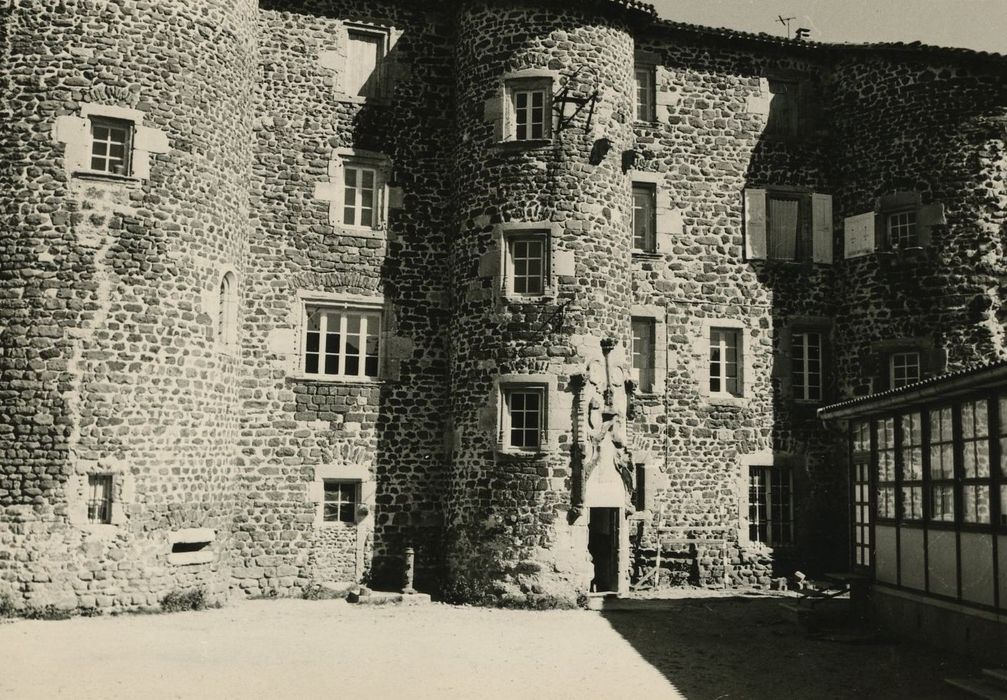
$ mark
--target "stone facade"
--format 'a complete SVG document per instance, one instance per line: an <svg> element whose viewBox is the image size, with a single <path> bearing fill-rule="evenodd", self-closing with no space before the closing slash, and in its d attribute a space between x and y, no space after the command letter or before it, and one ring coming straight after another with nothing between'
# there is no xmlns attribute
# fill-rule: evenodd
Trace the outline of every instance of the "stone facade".
<svg viewBox="0 0 1007 700"><path fill-rule="evenodd" d="M472 0L432 8L405 0L264 1L8 0L0 6L5 98L0 108L0 257L0 591L22 606L137 607L178 589L293 595L325 581L399 585L404 548L415 547L418 587L455 599L569 603L591 588L626 590L664 557L664 580L765 587L773 574L846 567L847 492L841 439L816 421L816 405L886 387L892 352L918 351L923 375L1004 355L1005 94L1002 57L916 46L843 47L786 41L658 21L644 4L608 1L573 3ZM750 474L788 474L794 525L780 546L750 535ZM127 125L129 165L99 173L91 160L100 125ZM799 397L795 343L810 332L821 340L821 396ZM711 339L719 333L738 344L737 388L711 392ZM769 251L776 197L792 202L800 233L794 261ZM653 246L634 248L634 185L653 193ZM887 245L888 212L915 214L920 245L903 251ZM515 398L537 402L535 444L514 445ZM541 249L541 290L515 286L515 260ZM633 368L633 319L653 329L645 382ZM350 341L376 352L349 370ZM367 50L381 55L372 73L359 78ZM342 348L331 373L319 345ZM107 512L94 508L97 488L106 488ZM541 98L541 118L519 104Z"/></svg>

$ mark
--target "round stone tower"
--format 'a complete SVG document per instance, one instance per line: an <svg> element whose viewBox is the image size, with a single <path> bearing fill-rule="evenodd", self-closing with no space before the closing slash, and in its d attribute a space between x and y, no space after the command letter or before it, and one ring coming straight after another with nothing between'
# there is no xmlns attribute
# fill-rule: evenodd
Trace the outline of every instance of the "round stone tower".
<svg viewBox="0 0 1007 700"><path fill-rule="evenodd" d="M225 590L238 425L236 406L240 367L239 307L246 250L257 3L252 0L161 0L155 3L95 0L18 0L3 20L8 47L0 174L4 234L0 254L6 262L0 285L0 369L5 390L0 410L0 548L11 555L0 563L0 590L24 605L122 607L154 604L167 592L200 588L212 597Z"/></svg>
<svg viewBox="0 0 1007 700"><path fill-rule="evenodd" d="M456 153L457 228L452 247L455 300L451 331L452 448L453 482L447 501L449 597L473 600L489 597L534 603L550 599L570 602L599 576L599 556L589 557L589 523L596 509L612 519L609 530L610 575L619 578L625 568L618 527L631 488L623 424L627 406L626 349L630 334L631 186L623 167L625 153L632 148L634 44L626 10L605 4L469 2L459 8L456 64L459 142Z"/></svg>

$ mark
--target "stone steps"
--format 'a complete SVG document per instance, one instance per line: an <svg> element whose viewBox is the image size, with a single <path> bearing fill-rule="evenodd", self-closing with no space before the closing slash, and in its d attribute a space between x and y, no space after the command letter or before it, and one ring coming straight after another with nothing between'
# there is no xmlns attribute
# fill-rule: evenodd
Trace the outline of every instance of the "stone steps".
<svg viewBox="0 0 1007 700"><path fill-rule="evenodd" d="M945 683L962 691L973 697L982 698L986 700L1007 700L1007 672L997 669L983 669L981 677L977 678L945 678Z"/></svg>

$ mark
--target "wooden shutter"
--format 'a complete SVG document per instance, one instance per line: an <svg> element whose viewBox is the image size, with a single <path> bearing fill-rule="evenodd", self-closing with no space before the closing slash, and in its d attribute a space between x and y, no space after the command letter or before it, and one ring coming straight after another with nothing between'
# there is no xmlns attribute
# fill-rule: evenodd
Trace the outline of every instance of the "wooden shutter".
<svg viewBox="0 0 1007 700"><path fill-rule="evenodd" d="M812 202L812 256L815 263L833 264L833 250L832 195L813 193L811 198Z"/></svg>
<svg viewBox="0 0 1007 700"><path fill-rule="evenodd" d="M745 255L747 260L760 259L765 259L767 246L766 237L766 189L744 189L745 226Z"/></svg>
<svg viewBox="0 0 1007 700"><path fill-rule="evenodd" d="M924 247L930 245L931 241L931 230L933 226L946 224L945 212L943 204L939 202L935 202L920 207L917 212L917 232L919 245Z"/></svg>
<svg viewBox="0 0 1007 700"><path fill-rule="evenodd" d="M871 254L875 249L875 212L869 212L859 215L848 217L844 220L844 258L850 258Z"/></svg>

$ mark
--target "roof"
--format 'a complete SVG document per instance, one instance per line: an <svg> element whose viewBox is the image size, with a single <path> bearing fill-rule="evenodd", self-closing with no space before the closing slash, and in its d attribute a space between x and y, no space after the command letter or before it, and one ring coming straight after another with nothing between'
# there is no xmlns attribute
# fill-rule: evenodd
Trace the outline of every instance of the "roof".
<svg viewBox="0 0 1007 700"><path fill-rule="evenodd" d="M905 54L919 54L953 59L1007 61L1007 55L958 47L948 47L926 44L919 42L853 43L834 43L792 39L762 32L749 32L720 27L713 27L661 19L656 22L655 26L671 31L721 39L811 51L832 52L893 52ZM620 0L609 0L616 3Z"/></svg>
<svg viewBox="0 0 1007 700"><path fill-rule="evenodd" d="M932 377L901 387L851 399L820 408L817 412L819 418L826 420L868 414L917 402L934 397L946 397L978 388L990 387L995 382L1001 381L1007 385L1007 359L993 362L975 365Z"/></svg>

